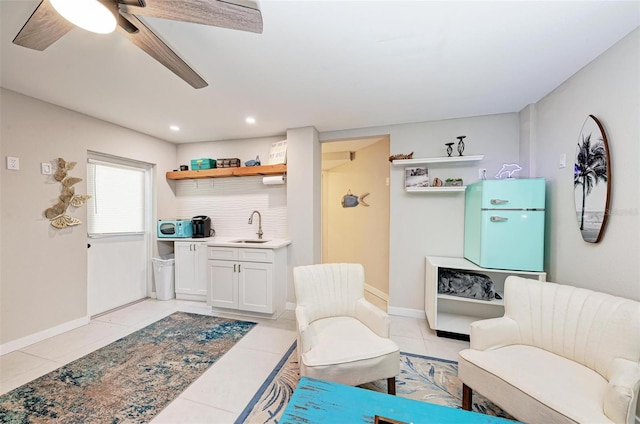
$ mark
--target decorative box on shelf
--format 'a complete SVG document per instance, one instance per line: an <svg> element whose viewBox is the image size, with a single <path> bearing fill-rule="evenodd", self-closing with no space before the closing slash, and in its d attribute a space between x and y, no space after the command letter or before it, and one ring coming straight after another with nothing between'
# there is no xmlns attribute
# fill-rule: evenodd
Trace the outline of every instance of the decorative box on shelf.
<svg viewBox="0 0 640 424"><path fill-rule="evenodd" d="M192 159L191 162L191 169L193 170L197 170L212 169L216 168L216 161L215 159L207 158L202 158L200 159Z"/></svg>
<svg viewBox="0 0 640 424"><path fill-rule="evenodd" d="M461 178L457 178L453 179L449 178L445 180L445 182L444 186L447 187L462 187L463 185L463 181Z"/></svg>
<svg viewBox="0 0 640 424"><path fill-rule="evenodd" d="M239 158L225 158L221 159L217 159L217 167L220 168L240 167L241 163Z"/></svg>

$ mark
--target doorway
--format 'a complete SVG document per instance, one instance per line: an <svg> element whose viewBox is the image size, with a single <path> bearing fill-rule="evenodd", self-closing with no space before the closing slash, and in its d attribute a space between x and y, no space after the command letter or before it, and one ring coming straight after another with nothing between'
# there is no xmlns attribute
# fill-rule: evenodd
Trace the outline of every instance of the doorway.
<svg viewBox="0 0 640 424"><path fill-rule="evenodd" d="M89 152L87 167L87 192L92 196L87 202L88 253L87 280L87 314L91 317L148 297L149 284L151 201L151 164Z"/></svg>
<svg viewBox="0 0 640 424"><path fill-rule="evenodd" d="M329 141L322 144L322 263L337 263L346 262L362 264L365 270L365 297L372 303L386 311L389 299L389 210L390 206L389 183L389 136L378 136L369 138ZM350 202L343 203L344 196L348 194Z"/></svg>

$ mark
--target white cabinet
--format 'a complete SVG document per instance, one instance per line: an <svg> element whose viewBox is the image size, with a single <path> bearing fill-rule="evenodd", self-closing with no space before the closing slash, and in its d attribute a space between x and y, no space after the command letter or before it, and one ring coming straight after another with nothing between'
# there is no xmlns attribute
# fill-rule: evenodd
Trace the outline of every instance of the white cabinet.
<svg viewBox="0 0 640 424"><path fill-rule="evenodd" d="M262 316L271 316L276 317L284 311L286 296L286 249L237 248L210 246L207 249L207 268L208 290L207 303L212 307L258 314Z"/></svg>
<svg viewBox="0 0 640 424"><path fill-rule="evenodd" d="M174 242L175 266L175 290L177 299L201 301L205 301L207 293L206 264L206 244L202 242L178 242Z"/></svg>
<svg viewBox="0 0 640 424"><path fill-rule="evenodd" d="M438 335L456 334L461 335L470 335L469 326L471 322L482 319L499 317L504 315L504 302L501 298L487 301L443 294L438 293L438 284L439 270L443 268L474 272L488 275L494 283L495 290L503 297L504 289L504 281L508 275L512 275L546 281L546 272L540 272L518 271L482 268L465 259L452 257L426 256L425 283L425 311L430 328L436 331Z"/></svg>

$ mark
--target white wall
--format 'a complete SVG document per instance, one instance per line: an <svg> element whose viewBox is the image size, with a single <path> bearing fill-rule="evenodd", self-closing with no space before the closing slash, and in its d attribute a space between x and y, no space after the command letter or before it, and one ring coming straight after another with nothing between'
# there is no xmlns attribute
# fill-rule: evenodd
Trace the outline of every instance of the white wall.
<svg viewBox="0 0 640 424"><path fill-rule="evenodd" d="M640 300L640 173L638 167L640 156L640 30L637 29L580 71L536 104L537 115L535 149L536 173L548 179L547 210L547 261L550 280ZM603 125L608 139L611 158L611 185L610 210L602 240L597 244L583 242L576 222L573 183L573 164L578 137L583 124L589 114L596 116ZM567 154L567 167L559 170L558 161L561 154Z"/></svg>
<svg viewBox="0 0 640 424"><path fill-rule="evenodd" d="M262 176L253 177L186 180L176 182L175 191L177 202L177 218L189 218L198 215L206 215L211 217L213 226L218 236L256 237L258 223L257 218L251 226L247 222L253 210L257 210L262 214L263 238L288 238L286 185L267 186L262 183ZM279 136L198 143L181 144L177 146L177 155L178 161L176 165L190 165L192 159L207 158L239 158L242 164L259 156L262 165L267 165L271 143L286 140L286 135Z"/></svg>
<svg viewBox="0 0 640 424"><path fill-rule="evenodd" d="M197 215L206 215L210 217L216 236L253 238L257 237L259 221L256 216L252 224L248 224L248 220L254 209L260 212L264 239L287 238L287 208L286 185L263 185L261 176L250 177L185 180L177 181L176 186L177 211L176 218L190 219Z"/></svg>
<svg viewBox="0 0 640 424"><path fill-rule="evenodd" d="M464 193L442 193L438 194L410 193L404 192L404 169L400 167L390 167L390 213L389 278L390 312L424 317L424 291L425 255L458 256L463 255ZM478 180L478 167L487 168L487 178L492 178L504 162L517 162L519 158L519 116L515 113L478 117L320 133L321 141L389 134L390 138L390 154L415 152L413 158L446 156L446 142L457 142L456 136L466 135L464 155L485 154L484 161L467 166L445 168L439 167L430 167L430 178L438 177L443 180L450 177L462 177L466 184Z"/></svg>
<svg viewBox="0 0 640 424"><path fill-rule="evenodd" d="M0 224L2 228L1 251L0 326L0 343L2 344L87 318L87 248L86 225L60 230L54 229L43 215L43 211L55 203L60 193L60 185L52 177L40 174L40 163L54 161L59 157L78 163L70 174L85 179L74 186L77 194L86 193L86 162L88 150L154 163L157 214L172 214L175 210L175 200L169 184L165 178L165 172L173 168L176 156L176 145L7 90L0 89L0 108L2 115L0 134L0 157L17 156L20 160L20 171L7 171L5 165L1 167L1 205ZM86 206L71 211L71 215L86 223Z"/></svg>
<svg viewBox="0 0 640 424"><path fill-rule="evenodd" d="M292 243L289 247L289 256L288 260L289 268L287 296L287 302L295 302L293 283L292 269L297 266L320 263L321 259L321 151L318 132L314 127L306 127L287 130L287 150L288 162L287 166L288 232Z"/></svg>

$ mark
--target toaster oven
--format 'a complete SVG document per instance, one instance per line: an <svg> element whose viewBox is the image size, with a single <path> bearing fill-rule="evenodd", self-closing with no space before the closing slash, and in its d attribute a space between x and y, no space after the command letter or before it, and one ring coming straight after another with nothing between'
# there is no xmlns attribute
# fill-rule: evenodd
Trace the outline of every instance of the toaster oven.
<svg viewBox="0 0 640 424"><path fill-rule="evenodd" d="M182 220L179 219L175 220L159 220L157 224L157 238L187 238L192 237L193 233L193 228L191 220Z"/></svg>

